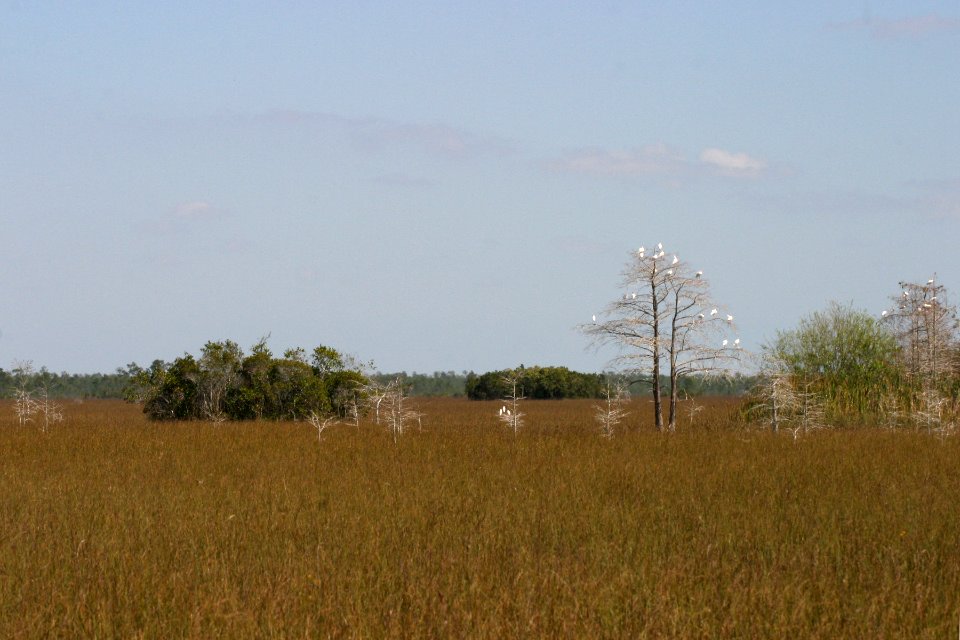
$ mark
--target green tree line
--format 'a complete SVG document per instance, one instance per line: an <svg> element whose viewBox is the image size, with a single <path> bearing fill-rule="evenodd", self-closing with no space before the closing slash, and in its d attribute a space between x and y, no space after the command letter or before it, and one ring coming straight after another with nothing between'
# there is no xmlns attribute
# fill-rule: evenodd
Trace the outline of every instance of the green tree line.
<svg viewBox="0 0 960 640"><path fill-rule="evenodd" d="M50 398L69 399L120 399L124 397L124 392L130 381L130 373L125 369L119 369L114 373L95 373L89 374L55 373L42 368L31 375L25 385L31 388L45 387ZM13 372L0 369L0 396L9 397L17 385L16 376Z"/></svg>

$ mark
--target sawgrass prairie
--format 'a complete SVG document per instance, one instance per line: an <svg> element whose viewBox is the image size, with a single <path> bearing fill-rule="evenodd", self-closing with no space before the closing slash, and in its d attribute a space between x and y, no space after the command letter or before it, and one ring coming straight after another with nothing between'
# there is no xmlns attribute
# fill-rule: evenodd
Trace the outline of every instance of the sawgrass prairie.
<svg viewBox="0 0 960 640"><path fill-rule="evenodd" d="M705 401L692 422L684 413L677 434L655 433L646 399L634 399L630 415L612 440L599 437L589 401L525 402L526 425L516 436L496 420L499 403L422 399L423 430L411 429L397 441L369 419L317 433L304 423L149 423L135 406L109 401L65 405L66 420L46 433L18 425L10 404L0 405L0 636L7 638L78 637L170 638L257 637L631 638L836 637L945 638L956 635L960 595L960 439L865 428L818 432L798 440L739 425L735 400Z"/></svg>

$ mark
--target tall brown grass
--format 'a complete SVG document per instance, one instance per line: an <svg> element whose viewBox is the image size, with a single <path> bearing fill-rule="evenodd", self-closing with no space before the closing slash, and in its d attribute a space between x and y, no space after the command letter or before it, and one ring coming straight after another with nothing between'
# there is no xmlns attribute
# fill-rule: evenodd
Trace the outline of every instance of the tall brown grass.
<svg viewBox="0 0 960 640"><path fill-rule="evenodd" d="M76 637L452 637L661 637L946 638L955 632L960 601L960 443L919 434L865 429L818 433L799 441L735 427L736 406L714 402L675 435L654 434L641 400L627 425L612 441L598 437L589 402L527 402L527 427L516 437L496 421L498 403L422 402L425 431L406 433L398 444L373 425L332 427L318 445L316 431L303 423L150 424L131 406L105 401L68 406L66 423L46 434L17 426L9 405L0 406L0 636L7 638Z"/></svg>

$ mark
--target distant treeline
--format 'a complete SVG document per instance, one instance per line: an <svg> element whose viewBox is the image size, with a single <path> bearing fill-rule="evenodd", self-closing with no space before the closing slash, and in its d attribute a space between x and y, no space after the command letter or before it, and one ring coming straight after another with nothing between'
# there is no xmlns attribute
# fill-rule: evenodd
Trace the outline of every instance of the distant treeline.
<svg viewBox="0 0 960 640"><path fill-rule="evenodd" d="M132 379L139 369L136 365L128 365L127 369L118 369L113 373L76 374L68 373L51 373L42 369L31 376L30 387L37 387L43 380L47 387L50 397L76 399L94 398L99 399L123 399ZM501 375L506 372L492 372L481 374L471 372L439 371L431 373L375 373L368 378L383 385L402 376L408 395L426 397L477 397L490 395L489 384L481 385L489 390L475 392L475 396L467 396L468 379L476 390L480 378ZM742 395L753 385L755 377L737 375L730 377L692 377L680 380L680 389L689 396L731 396ZM11 372L0 369L0 397L10 397L15 386L14 376ZM612 382L622 380L629 382L634 379L622 373L585 374L569 373L577 375L599 376ZM629 387L633 395L649 393L646 386L636 383ZM556 393L558 386L539 388L529 387L534 393L545 394L550 390ZM527 397L594 397L582 396L531 395ZM535 369L563 369L559 367L531 367L528 371ZM566 377L562 374L553 376L562 380ZM490 397L499 398L503 394Z"/></svg>
<svg viewBox="0 0 960 640"><path fill-rule="evenodd" d="M510 385L507 381L510 376L517 376L518 394L530 399L601 398L606 394L607 385L623 384L632 395L649 394L649 386L639 377L620 372L609 372L600 374L575 372L564 367L532 367L526 368L522 366L514 370L493 371L482 374L468 373L466 379L466 394L468 398L477 400L500 399L507 397L511 392ZM755 377L737 374L729 376L690 376L679 381L680 394L688 396L737 396L745 394L754 384ZM664 379L662 388L668 388Z"/></svg>
<svg viewBox="0 0 960 640"><path fill-rule="evenodd" d="M466 393L468 398L475 400L488 400L505 398L512 393L511 376L517 379L517 394L527 398L536 399L598 398L603 396L606 388L606 378L601 374L592 374L575 372L563 367L532 367L526 368L521 365L518 369L487 372L479 375L472 373L468 374L466 381Z"/></svg>
<svg viewBox="0 0 960 640"><path fill-rule="evenodd" d="M121 399L130 381L130 374L125 369L119 369L114 373L108 374L98 373L88 374L54 373L42 369L28 376L29 380L25 381L29 387L36 388L45 385L50 398L71 399L98 398L96 399ZM16 376L11 372L0 369L0 397L9 397L17 385Z"/></svg>
<svg viewBox="0 0 960 640"><path fill-rule="evenodd" d="M466 382L470 373L465 371L458 373L451 371L429 373L411 373L402 372L394 373L376 373L368 377L375 382L382 384L387 384L399 378L403 379L407 395L415 396L452 397L463 397L466 392Z"/></svg>

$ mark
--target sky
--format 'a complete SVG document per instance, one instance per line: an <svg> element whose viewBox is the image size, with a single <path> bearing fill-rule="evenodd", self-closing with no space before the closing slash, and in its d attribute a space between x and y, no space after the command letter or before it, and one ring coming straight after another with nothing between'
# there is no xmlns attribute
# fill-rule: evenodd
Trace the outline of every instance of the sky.
<svg viewBox="0 0 960 640"><path fill-rule="evenodd" d="M63 2L0 0L0 368L25 359L55 371L94 372L197 352L207 340L231 339L246 347L268 334L272 349L331 345L387 371L486 370L537 364L601 371L613 353L594 350L575 328L620 295L619 274L635 248L659 243L705 272L715 297L734 315L743 345L751 351L833 300L879 315L901 282L936 278L951 291L960 290L960 75L960 4L953 2L567 2L513 1L457 2Z"/></svg>

